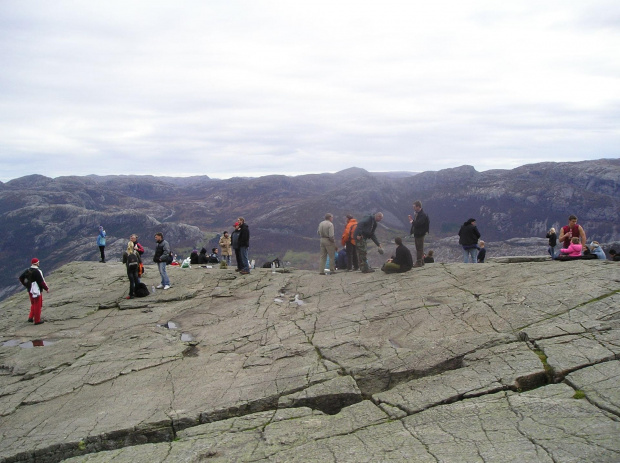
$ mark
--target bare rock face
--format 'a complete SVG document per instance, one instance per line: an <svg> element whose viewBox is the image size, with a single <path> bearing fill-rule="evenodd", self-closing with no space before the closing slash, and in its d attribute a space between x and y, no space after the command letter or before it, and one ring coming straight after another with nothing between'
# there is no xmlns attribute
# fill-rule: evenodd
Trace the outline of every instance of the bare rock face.
<svg viewBox="0 0 620 463"><path fill-rule="evenodd" d="M616 462L620 453L620 394L617 386L620 373L620 266L612 261L541 262L470 264L434 264L402 274L340 272L326 277L306 271L271 272L260 268L243 277L232 270L168 268L173 288L129 301L125 267L118 263L73 262L45 277L53 292L44 294L43 325L27 323L29 304L25 291L0 303L0 462L94 462L303 461L358 462L363 461ZM156 267L148 266L143 280L149 288L160 283Z"/></svg>

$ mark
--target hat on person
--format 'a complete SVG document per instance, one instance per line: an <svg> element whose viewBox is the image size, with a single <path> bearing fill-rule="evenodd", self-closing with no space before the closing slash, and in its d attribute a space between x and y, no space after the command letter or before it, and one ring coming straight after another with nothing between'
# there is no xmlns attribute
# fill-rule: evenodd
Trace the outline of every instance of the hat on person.
<svg viewBox="0 0 620 463"><path fill-rule="evenodd" d="M349 214L347 215L346 216L346 217L348 220L353 219L353 216Z"/></svg>
<svg viewBox="0 0 620 463"><path fill-rule="evenodd" d="M599 243L597 241L593 241L590 243L590 247L595 248L595 247L599 247Z"/></svg>
<svg viewBox="0 0 620 463"><path fill-rule="evenodd" d="M234 225L234 227L238 227L239 226L239 222L235 222Z"/></svg>
<svg viewBox="0 0 620 463"><path fill-rule="evenodd" d="M31 259L31 265L36 265L34 264L38 265L39 263L39 259L35 257Z"/></svg>

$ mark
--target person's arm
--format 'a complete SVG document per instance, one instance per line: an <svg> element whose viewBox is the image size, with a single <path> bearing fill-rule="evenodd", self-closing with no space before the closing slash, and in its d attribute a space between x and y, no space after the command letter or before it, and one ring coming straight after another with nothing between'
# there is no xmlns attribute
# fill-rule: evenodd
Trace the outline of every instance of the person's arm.
<svg viewBox="0 0 620 463"><path fill-rule="evenodd" d="M585 245L587 241L586 239L586 235L584 230L579 224L580 243L581 241L582 246L584 246Z"/></svg>
<svg viewBox="0 0 620 463"><path fill-rule="evenodd" d="M559 239L560 242L564 242L567 237L564 231L564 227L563 226L560 230L560 234ZM570 228L569 229L570 231Z"/></svg>

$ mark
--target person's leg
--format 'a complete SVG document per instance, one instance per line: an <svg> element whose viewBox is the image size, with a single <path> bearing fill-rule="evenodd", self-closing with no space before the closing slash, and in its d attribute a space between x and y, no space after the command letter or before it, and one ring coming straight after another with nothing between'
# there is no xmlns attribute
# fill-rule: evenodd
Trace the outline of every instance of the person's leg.
<svg viewBox="0 0 620 463"><path fill-rule="evenodd" d="M169 286L170 282L169 278L167 274L166 267L167 264L164 262L160 262L158 263L158 267L161 277L161 285L165 286Z"/></svg>
<svg viewBox="0 0 620 463"><path fill-rule="evenodd" d="M135 287L138 279L137 272L136 270L128 270L127 274L129 279L129 296L131 297L135 296Z"/></svg>
<svg viewBox="0 0 620 463"><path fill-rule="evenodd" d="M423 261L424 253L424 236L420 237L414 237L415 246L416 250L416 260L415 265L418 266L423 266L424 264L424 259Z"/></svg>
<svg viewBox="0 0 620 463"><path fill-rule="evenodd" d="M30 302L31 304L30 310L28 318L29 321L33 321L34 320L35 304L36 299L29 293L28 292Z"/></svg>
<svg viewBox="0 0 620 463"><path fill-rule="evenodd" d="M477 264L478 249L476 248L472 248L471 250L470 248L471 263L475 264L476 262Z"/></svg>
<svg viewBox="0 0 620 463"><path fill-rule="evenodd" d="M334 273L336 269L336 261L335 254L336 248L335 244L328 241L328 243L326 246L326 250L329 256L330 262L329 268L331 273Z"/></svg>
<svg viewBox="0 0 620 463"><path fill-rule="evenodd" d="M43 296L42 294L34 299L33 304L34 304L33 317L33 322L36 324L40 322L41 321L42 305L42 300Z"/></svg>
<svg viewBox="0 0 620 463"><path fill-rule="evenodd" d="M348 271L352 270L352 253L351 246L348 242L345 246L345 250L347 258L347 264L346 266Z"/></svg>
<svg viewBox="0 0 620 463"><path fill-rule="evenodd" d="M243 267L243 271L250 273L250 270L248 258L248 252L249 248L247 247L241 247L240 249L242 265Z"/></svg>
<svg viewBox="0 0 620 463"><path fill-rule="evenodd" d="M366 259L367 257L367 248L365 239L361 239L356 243L358 254L359 268L363 271L368 271L369 267Z"/></svg>
<svg viewBox="0 0 620 463"><path fill-rule="evenodd" d="M241 253L239 248L235 248L234 250L235 254L237 270L239 271L243 269L242 264Z"/></svg>
<svg viewBox="0 0 620 463"><path fill-rule="evenodd" d="M352 248L352 253L353 266L353 270L357 270L359 269L358 258L357 249L356 245L349 243L348 242L347 246Z"/></svg>
<svg viewBox="0 0 620 463"><path fill-rule="evenodd" d="M464 248L463 249L463 263L468 263L469 261L469 250Z"/></svg>
<svg viewBox="0 0 620 463"><path fill-rule="evenodd" d="M383 266L381 270L385 272L386 273L399 273L400 271L400 265L396 264L392 262L386 262Z"/></svg>
<svg viewBox="0 0 620 463"><path fill-rule="evenodd" d="M101 262L105 262L105 251L104 253L105 246L99 246L100 252L100 260Z"/></svg>
<svg viewBox="0 0 620 463"><path fill-rule="evenodd" d="M319 271L320 275L325 273L325 269L328 252L326 245L326 241L328 241L324 238L320 238L320 258ZM331 261L334 259L330 259L330 264L331 266Z"/></svg>

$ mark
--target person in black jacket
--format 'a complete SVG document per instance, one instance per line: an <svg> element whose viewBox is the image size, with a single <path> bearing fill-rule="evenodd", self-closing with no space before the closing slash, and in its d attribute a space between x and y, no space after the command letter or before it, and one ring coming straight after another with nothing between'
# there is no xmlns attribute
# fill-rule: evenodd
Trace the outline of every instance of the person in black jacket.
<svg viewBox="0 0 620 463"><path fill-rule="evenodd" d="M19 280L23 286L27 288L29 292L29 298L31 303L31 307L28 322L33 322L36 326L45 322L41 319L42 305L43 299L42 294L42 290L49 292L49 288L39 267L40 262L36 257L31 259L31 267L26 270L20 275Z"/></svg>
<svg viewBox="0 0 620 463"><path fill-rule="evenodd" d="M463 257L464 263L477 263L478 247L478 241L481 236L476 226L476 219L471 218L463 224L458 232L459 238L459 243L463 249Z"/></svg>
<svg viewBox="0 0 620 463"><path fill-rule="evenodd" d="M387 273L402 273L410 270L414 267L413 260L411 253L407 247L403 245L402 239L400 237L396 237L394 241L397 246L394 256L384 264L381 270Z"/></svg>
<svg viewBox="0 0 620 463"><path fill-rule="evenodd" d="M377 223L383 219L383 213L378 212L373 215L366 216L358 223L355 231L358 256L358 261L360 269L363 273L370 273L375 271L368 265L367 258L367 239L371 239L379 248L379 253L383 255L383 250L375 234Z"/></svg>
<svg viewBox="0 0 620 463"><path fill-rule="evenodd" d="M414 267L422 267L424 264L424 236L429 233L430 222L427 214L423 210L421 201L418 200L413 203L413 208L415 212L414 216L409 215L409 219L411 226L410 235L413 235L416 249L416 261Z"/></svg>
<svg viewBox="0 0 620 463"><path fill-rule="evenodd" d="M245 223L245 219L243 217L239 217L238 220L240 230L238 242L242 268L239 273L244 275L250 273L250 269L248 257L249 244L250 238L250 233L248 225Z"/></svg>
<svg viewBox="0 0 620 463"><path fill-rule="evenodd" d="M546 235L546 238L548 238L548 253L551 255L552 259L556 259L558 252L556 251L557 247L557 241L558 239L555 228L552 227Z"/></svg>

